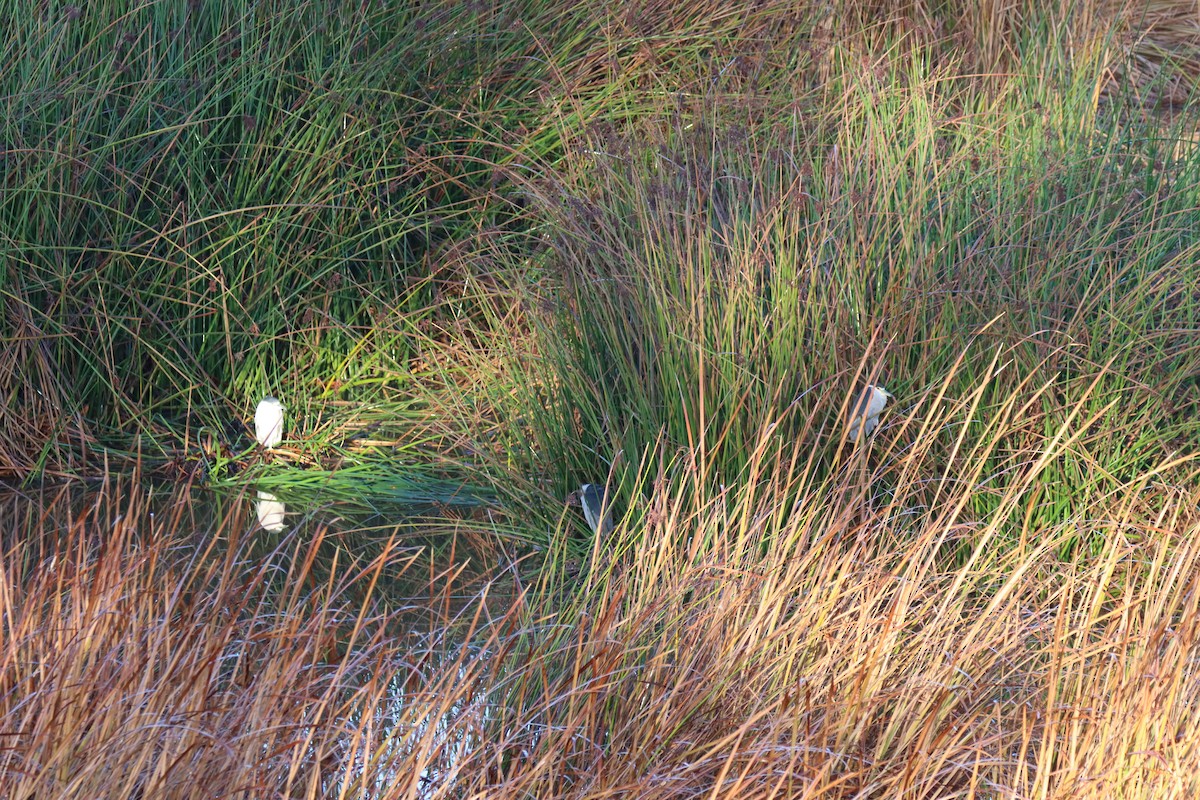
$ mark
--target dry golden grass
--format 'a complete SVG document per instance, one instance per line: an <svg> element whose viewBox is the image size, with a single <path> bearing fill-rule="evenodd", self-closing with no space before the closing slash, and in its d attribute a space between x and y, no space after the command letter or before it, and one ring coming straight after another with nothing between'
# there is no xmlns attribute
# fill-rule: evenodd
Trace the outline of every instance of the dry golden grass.
<svg viewBox="0 0 1200 800"><path fill-rule="evenodd" d="M995 511L980 519L969 510L980 451L943 476L931 474L933 437L919 435L940 405L925 400L896 408L867 453L830 485L810 481L805 451L764 428L745 484L707 495L694 463L665 473L564 593L551 560L531 587L504 566L464 605L452 571L430 574L418 601L396 601L413 557L390 540L373 556L350 557L351 539L321 528L267 546L239 506L206 525L189 516L186 492L152 504L136 486L113 482L84 509L72 511L67 493L34 507L11 499L0 577L0 735L0 794L21 798L275 797L1182 798L1198 796L1200 745L1200 495L1172 486L1165 476L1186 474L1189 462L1162 464L1115 490L1088 494L1082 511L1050 527L1032 527L1035 479L1066 447L1079 447L1087 423L1070 423L1030 448ZM986 452L1021 417L1000 415Z"/></svg>

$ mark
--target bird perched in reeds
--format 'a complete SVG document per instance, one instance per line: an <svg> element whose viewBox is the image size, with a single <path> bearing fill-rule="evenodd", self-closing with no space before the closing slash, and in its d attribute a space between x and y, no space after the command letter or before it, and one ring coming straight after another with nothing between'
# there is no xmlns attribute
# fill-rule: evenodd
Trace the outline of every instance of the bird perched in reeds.
<svg viewBox="0 0 1200 800"><path fill-rule="evenodd" d="M610 500L606 486L588 483L583 485L569 497L569 502L580 505L589 527L599 536L607 536L613 529Z"/></svg>
<svg viewBox="0 0 1200 800"><path fill-rule="evenodd" d="M275 397L267 396L262 399L256 407L254 419L255 437L259 444L269 449L277 446L281 443L283 436L283 427L285 406Z"/></svg>
<svg viewBox="0 0 1200 800"><path fill-rule="evenodd" d="M867 385L850 411L847 426L847 437L853 441L857 441L861 432L864 438L870 435L879 424L879 417L887 403L894 396L881 386Z"/></svg>

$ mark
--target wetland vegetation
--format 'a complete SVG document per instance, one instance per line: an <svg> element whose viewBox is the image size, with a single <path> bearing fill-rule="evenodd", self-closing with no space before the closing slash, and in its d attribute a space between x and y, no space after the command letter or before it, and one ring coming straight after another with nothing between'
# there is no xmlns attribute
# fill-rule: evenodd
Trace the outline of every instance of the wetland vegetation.
<svg viewBox="0 0 1200 800"><path fill-rule="evenodd" d="M1194 102L1200 31L1193 3L654 2L609 6L541 0L506 3L0 3L0 336L0 795L17 798L1031 798L1156 800L1200 796L1200 159ZM893 394L869 438L846 437L846 412L867 383ZM583 484L607 485L615 526L599 537L565 499ZM257 401L270 394L287 405L284 442L267 451L249 435Z"/></svg>

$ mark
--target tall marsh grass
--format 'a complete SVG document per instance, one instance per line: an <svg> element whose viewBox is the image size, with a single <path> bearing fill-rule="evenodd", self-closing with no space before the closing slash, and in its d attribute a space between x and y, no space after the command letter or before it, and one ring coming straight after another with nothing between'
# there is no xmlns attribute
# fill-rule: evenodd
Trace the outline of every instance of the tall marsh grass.
<svg viewBox="0 0 1200 800"><path fill-rule="evenodd" d="M444 423L439 411L461 411L471 425L490 426L503 389L465 407L453 388L487 391L511 369L480 357L496 339L523 338L530 323L520 298L545 275L544 249L578 233L557 207L565 197L598 199L604 214L626 214L651 188L670 204L689 192L723 216L720 232L689 222L670 235L699 234L684 246L705 259L706 237L732 235L732 259L763 250L752 237L817 234L816 241L787 240L776 256L780 270L811 256L827 271L822 283L846 280L846 306L811 308L802 322L830 328L853 318L857 346L867 335L862 303L900 296L894 278L943 278L968 290L999 262L1012 278L1013 307L1032 299L1031 327L1041 322L1038 306L1065 286L1128 286L1088 251L1151 245L1140 257L1161 265L1187 258L1187 244L1173 248L1163 229L1184 230L1190 171L1171 166L1192 149L1186 123L1165 134L1146 110L1166 93L1173 108L1187 98L1200 37L1185 4L1011 4L988 13L969 4L777 3L756 6L645 4L620 9L541 1L503 4L355 5L196 3L178 7L110 3L6 5L0 64L0 211L4 298L0 375L10 413L0 420L0 473L13 477L90 473L144 457L201 461L215 448L238 452L240 426L259 397L274 392L299 408L295 440L337 447L339 432L384 409L375 441L404 445L423 440L452 460L471 454L460 418ZM970 296L905 316L904 324L978 324ZM664 147L661 164L619 165L608 150L624 141ZM1024 270L1055 256L1060 287ZM802 291L778 286L758 301L795 305ZM719 321L751 336L752 317ZM1168 283L1133 293L1174 299ZM652 220L634 213L630 232L646 233ZM1096 115L1113 100L1130 114Z"/></svg>
<svg viewBox="0 0 1200 800"><path fill-rule="evenodd" d="M409 5L206 3L128 6L109 2L81 5L43 4L34 10L6 2L0 45L0 211L5 353L0 368L15 417L4 416L0 468L8 475L100 470L102 446L129 451L130 436L145 431L171 450L203 428L229 446L235 442L227 426L267 393L328 414L341 401L386 402L407 421L424 347L441 324L470 314L473 303L459 291L474 239L497 240L516 211L494 179L526 146L538 148L545 124L518 135L547 69L537 55L553 42L532 39L501 11L448 4L423 10ZM536 8L523 21L537 26Z"/></svg>
<svg viewBox="0 0 1200 800"><path fill-rule="evenodd" d="M21 4L0 3L0 252L0 478L103 476L83 506L71 492L3 495L0 510L0 796L19 798L667 798L1196 798L1200 754L1200 293L1200 160L1192 98L1200 43L1192 3L563 3ZM214 514L191 495L191 480L351 501L416 499L443 508L457 545L450 564L434 568L404 524L378 541L310 518L286 534L259 532L241 500ZM250 454L241 426L264 393L290 406L285 441L265 466ZM562 499L581 483L609 481L617 525L611 537L592 537ZM895 394L872 438L857 447L843 436L848 404L866 382ZM491 486L480 514L453 511L467 484ZM176 484L158 497L131 464Z"/></svg>
<svg viewBox="0 0 1200 800"><path fill-rule="evenodd" d="M577 576L558 558L544 564L532 584L501 561L494 578L464 596L452 572L434 575L406 602L387 587L399 578L411 580L415 556L392 541L370 558L337 548L335 530L260 542L243 507L206 526L188 517L186 491L153 507L137 486L112 484L82 509L71 511L66 496L35 506L9 496L5 513L21 534L6 537L0 565L0 734L0 786L8 797L674 797L1187 798L1200 789L1193 766L1200 753L1200 608L1200 498L1148 477L1101 498L1053 528L1025 527L1011 544L1009 520L1027 518L1031 496L1010 491L986 521L968 513L972 482L944 480L936 505L909 505L927 480L914 466L880 499L851 472L833 492L814 492L800 452L754 458L758 483L707 495L696 464L685 463L646 501L636 530L623 524ZM1030 474L1055 457L1047 440ZM1087 551L1065 546L1081 535L1097 542ZM318 553L332 546L339 554L332 565Z"/></svg>
<svg viewBox="0 0 1200 800"><path fill-rule="evenodd" d="M1117 486L1172 452L1193 452L1200 439L1200 312L1196 246L1189 232L1200 216L1192 122L1149 120L1115 100L1096 106L1093 81L1074 76L1055 83L1035 71L986 94L970 90L945 69L895 55L874 72L840 72L841 85L824 89L837 100L813 119L800 108L765 119L716 93L632 131L600 126L579 139L552 175L532 186L555 237L535 299L536 354L523 371L513 435L534 471L562 487L628 470L649 447L695 449L714 486L740 480L764 425L828 463L841 433L847 399L865 382L881 382L899 398L896 413L914 412L911 435L942 437L937 464L992 434L986 419L1019 407L1027 426L992 452L1020 453L1024 438L1050 436L1074 414L1097 415L1085 450L1071 454L1044 485L1054 505L1065 504L1085 474ZM969 398L976 422L932 426L924 416ZM1008 466L1001 458L987 471L1004 479Z"/></svg>

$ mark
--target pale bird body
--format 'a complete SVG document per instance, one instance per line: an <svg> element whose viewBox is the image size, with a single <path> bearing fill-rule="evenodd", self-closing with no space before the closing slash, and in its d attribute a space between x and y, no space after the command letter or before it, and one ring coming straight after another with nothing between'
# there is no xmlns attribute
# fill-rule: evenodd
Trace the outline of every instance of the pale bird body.
<svg viewBox="0 0 1200 800"><path fill-rule="evenodd" d="M879 424L879 417L887 403L893 396L881 386L868 385L861 394L851 410L848 420L847 435L850 440L857 440L861 431L864 437L869 436Z"/></svg>
<svg viewBox="0 0 1200 800"><path fill-rule="evenodd" d="M284 406L279 400L270 396L266 396L257 405L254 419L255 437L259 444L267 448L274 448L282 442L283 436Z"/></svg>

